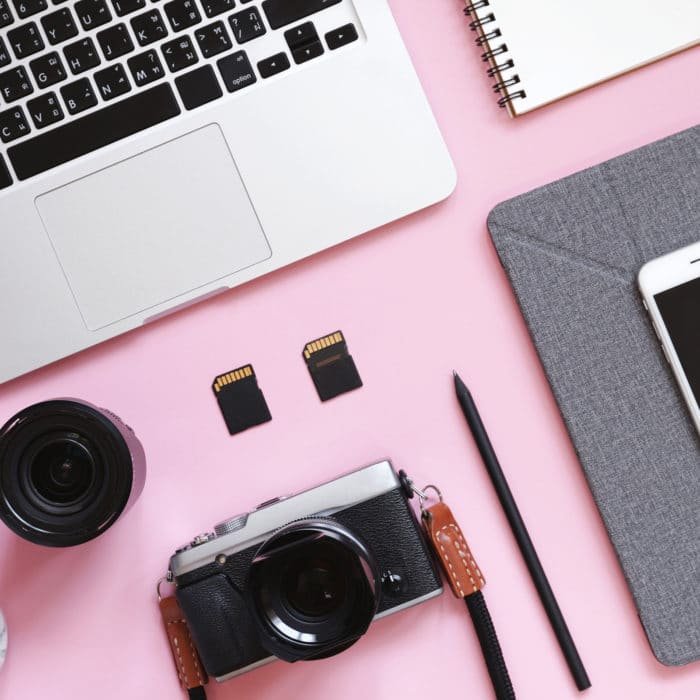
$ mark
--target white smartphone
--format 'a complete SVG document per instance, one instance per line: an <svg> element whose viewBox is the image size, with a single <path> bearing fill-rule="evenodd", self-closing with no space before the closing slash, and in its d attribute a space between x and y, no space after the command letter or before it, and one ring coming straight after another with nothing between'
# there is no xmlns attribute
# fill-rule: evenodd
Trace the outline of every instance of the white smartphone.
<svg viewBox="0 0 700 700"><path fill-rule="evenodd" d="M639 272L638 281L644 303L667 360L676 378L696 428L700 433L700 241L646 263Z"/></svg>

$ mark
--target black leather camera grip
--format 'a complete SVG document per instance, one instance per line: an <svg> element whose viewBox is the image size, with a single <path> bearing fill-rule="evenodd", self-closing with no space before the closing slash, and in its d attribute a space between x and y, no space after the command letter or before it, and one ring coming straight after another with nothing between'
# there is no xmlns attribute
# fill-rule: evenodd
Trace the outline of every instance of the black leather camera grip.
<svg viewBox="0 0 700 700"><path fill-rule="evenodd" d="M242 595L226 573L217 573L187 586L178 587L176 591L177 599L189 624L193 639L208 673L214 677L224 676L236 668L231 666L233 658L240 669L271 655L260 646L255 628Z"/></svg>

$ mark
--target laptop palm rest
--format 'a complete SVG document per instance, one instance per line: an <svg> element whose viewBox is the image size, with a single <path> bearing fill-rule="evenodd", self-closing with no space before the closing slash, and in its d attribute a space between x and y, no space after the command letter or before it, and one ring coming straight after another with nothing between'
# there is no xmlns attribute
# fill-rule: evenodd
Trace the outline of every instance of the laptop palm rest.
<svg viewBox="0 0 700 700"><path fill-rule="evenodd" d="M181 302L178 297L270 257L271 250L219 125L211 125L37 197L36 205L86 325L91 331L172 300L174 306Z"/></svg>

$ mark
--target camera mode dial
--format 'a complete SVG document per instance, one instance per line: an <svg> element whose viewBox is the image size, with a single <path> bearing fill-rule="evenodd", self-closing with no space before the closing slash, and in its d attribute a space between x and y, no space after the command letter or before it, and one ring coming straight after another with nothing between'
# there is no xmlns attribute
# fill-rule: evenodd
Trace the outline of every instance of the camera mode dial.
<svg viewBox="0 0 700 700"><path fill-rule="evenodd" d="M221 536L230 534L243 528L248 520L248 512L234 517L215 525L214 529L216 536Z"/></svg>

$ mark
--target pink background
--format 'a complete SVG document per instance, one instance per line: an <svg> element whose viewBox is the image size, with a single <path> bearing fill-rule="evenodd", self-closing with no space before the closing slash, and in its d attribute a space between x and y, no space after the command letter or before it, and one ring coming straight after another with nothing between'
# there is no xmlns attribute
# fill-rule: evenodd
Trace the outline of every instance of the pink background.
<svg viewBox="0 0 700 700"><path fill-rule="evenodd" d="M165 698L181 697L156 607L155 586L174 548L218 521L276 495L292 492L387 456L421 483L438 482L453 506L488 581L485 591L519 698L573 698L578 696L452 393L451 370L456 368L470 385L594 685L587 698L700 698L700 665L668 670L654 659L525 328L485 229L486 214L497 202L695 124L700 114L700 91L696 90L700 49L694 49L513 121L497 109L459 2L393 2L394 12L459 171L458 189L446 202L319 256L6 385L0 391L1 421L29 403L57 396L77 396L113 410L134 426L146 449L150 465L146 488L136 507L100 540L72 550L55 551L28 544L0 527L0 602L10 625L10 652L0 678L2 700ZM289 666L281 662L207 691L213 700L303 697L307 700L366 698L491 697L490 685L471 625L461 604L449 595L377 623L355 647L333 660ZM345 332L365 387L324 405L318 400L300 355L305 341L340 327ZM273 415L273 422L234 437L228 436L210 390L213 375L252 361Z"/></svg>

